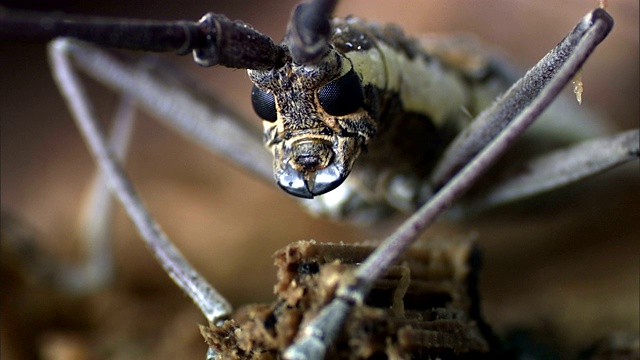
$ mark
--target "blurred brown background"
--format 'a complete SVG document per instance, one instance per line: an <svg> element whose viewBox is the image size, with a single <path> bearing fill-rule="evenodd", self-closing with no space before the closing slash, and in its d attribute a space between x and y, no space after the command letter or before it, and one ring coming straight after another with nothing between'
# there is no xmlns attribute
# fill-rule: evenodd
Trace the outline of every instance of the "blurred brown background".
<svg viewBox="0 0 640 360"><path fill-rule="evenodd" d="M614 329L638 333L640 227L638 162L592 180L562 197L547 197L506 214L501 212L463 225L442 225L431 232L454 231L462 234L477 233L485 256L481 287L486 318L500 334L517 325L546 332L565 348L566 353L586 346ZM153 214L189 260L236 305L271 300L275 275L270 254L293 240L312 238L321 241L353 241L382 237L390 231L385 228L363 230L310 217L275 186L266 186L143 117L139 124L128 168ZM2 285L2 355L4 359L43 358L203 358L205 349L195 325L205 320L163 273L142 244L124 215L117 215L115 246L118 276L114 287L81 301L54 298L36 289ZM77 230L79 207L94 166L50 77L44 44L0 43L1 206L29 222L37 231L39 241L50 253L72 260L79 254ZM476 33L489 44L499 46L522 69L531 65L559 41L578 20L595 5L595 1L519 1L388 2L387 1L346 1L337 8L340 16L351 14L371 20L399 23L410 34L459 31ZM620 130L639 127L638 1L632 0L609 1L609 10L617 22L612 33L587 64L583 74L585 104L610 118ZM70 1L0 3L4 6L56 10L72 13L164 19L196 19L209 10L240 18L279 41L295 1L270 2L238 0L232 2L176 1L112 1L99 4ZM198 68L189 58L165 57L208 83L223 98L260 126L249 105L250 84L244 71ZM118 100L112 93L95 89L97 106L107 119Z"/></svg>

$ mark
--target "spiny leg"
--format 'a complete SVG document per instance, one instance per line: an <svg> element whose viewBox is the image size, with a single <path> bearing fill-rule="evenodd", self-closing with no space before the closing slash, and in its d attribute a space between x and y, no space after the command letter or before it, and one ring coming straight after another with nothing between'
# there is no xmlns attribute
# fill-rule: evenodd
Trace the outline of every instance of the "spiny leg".
<svg viewBox="0 0 640 360"><path fill-rule="evenodd" d="M50 55L55 79L70 108L79 127L94 157L99 165L104 180L121 203L141 234L144 241L170 277L188 294L210 322L215 323L229 316L232 306L186 261L177 248L173 245L147 211L138 196L131 183L116 160L116 156L111 148L107 143L104 135L97 122L89 101L78 78L71 65L69 56L71 43L68 39L60 39L50 44Z"/></svg>
<svg viewBox="0 0 640 360"><path fill-rule="evenodd" d="M346 282L339 287L335 298L321 311L317 317L300 330L298 338L285 354L286 359L323 359L328 346L334 342L351 307L363 302L372 284L423 231L434 222L435 218L446 209L467 190L508 147L513 144L522 133L551 102L579 69L593 50L607 35L613 24L611 17L604 11L597 9L585 17L560 44L549 53L485 113L495 117L497 123L504 124L504 129L483 148L479 149L479 153L458 172L420 209L397 230L385 240L381 246L357 269L351 282Z"/></svg>

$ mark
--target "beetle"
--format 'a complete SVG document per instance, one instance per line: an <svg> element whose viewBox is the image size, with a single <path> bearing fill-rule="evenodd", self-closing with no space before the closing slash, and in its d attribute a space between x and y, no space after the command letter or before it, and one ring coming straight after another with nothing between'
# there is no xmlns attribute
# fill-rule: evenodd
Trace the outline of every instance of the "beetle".
<svg viewBox="0 0 640 360"><path fill-rule="evenodd" d="M339 232L337 229L335 235L331 235L331 237L340 237L345 236L344 234L344 230L342 227ZM292 239L295 239L303 237L308 237L308 235L296 235L298 236L293 236L286 237L284 238L288 239L283 242L287 242ZM278 203L278 204L282 202L283 200L281 200L270 199L266 202L270 204ZM248 289L249 290L245 290L247 294L248 293L252 293L254 291L253 289L253 285L247 285ZM304 231L306 227L310 226L308 225L298 225L299 227L298 231ZM588 90L590 87L590 80L585 80L586 85ZM3 192L6 188L6 183L4 179L3 180ZM224 170L225 176L230 172L232 172L232 170ZM215 279L215 275L214 275L209 278L212 278L212 282L217 283ZM241 14L235 17L246 19L248 19L244 16L241 16ZM250 22L254 23L254 26L255 24L257 28L261 28L255 22L247 20ZM361 236L353 235L354 238L363 238L363 236ZM175 238L180 238L180 236L171 236ZM243 193L244 191L245 187L241 187ZM286 215L279 215L284 217L285 218L288 216ZM255 246L254 242L253 241L251 247ZM3 120L3 128L6 124ZM488 258L487 263L490 263L490 260ZM3 131L3 136L5 136L4 134L7 132ZM269 225L270 224L264 224L265 227ZM405 28L405 29L408 33L410 31ZM258 216L254 216L254 218L259 218ZM226 13L225 11L221 11L219 12ZM163 221L161 218L160 222L163 223ZM281 22L286 24L286 21ZM358 15L362 16L359 12ZM7 162L3 161L5 165L6 163ZM630 118L634 118L632 115ZM3 151L4 154L7 151ZM172 201L172 204L176 203ZM588 91L587 89L587 95L588 93L589 89ZM290 210L288 211L292 211L294 210ZM264 195L267 196L268 198L268 195ZM275 235L271 235L274 236L275 238ZM279 32L282 33L282 32L283 31ZM4 140L3 143L5 143ZM6 190L6 191L10 191L8 190ZM5 198L5 196L2 197ZM284 200L284 201L288 201L286 200ZM277 212L280 213L280 211ZM287 13L289 12L284 12ZM605 72L604 70L603 73ZM183 161L185 160L180 160ZM164 192L166 191L161 191ZM177 199L172 199L175 200ZM204 219L203 222L205 221ZM167 226L166 224L165 227ZM315 225L314 228L316 227ZM247 296L249 295L244 295Z"/></svg>

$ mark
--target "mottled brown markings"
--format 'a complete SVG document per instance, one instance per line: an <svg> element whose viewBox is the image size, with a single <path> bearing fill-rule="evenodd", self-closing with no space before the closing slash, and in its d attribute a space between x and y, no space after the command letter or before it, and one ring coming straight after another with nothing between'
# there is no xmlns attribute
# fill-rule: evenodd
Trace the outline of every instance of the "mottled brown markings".
<svg viewBox="0 0 640 360"><path fill-rule="evenodd" d="M307 66L296 64L289 57L282 67L266 71L249 71L250 76L256 85L274 94L278 118L274 124L264 123L266 142L275 155L274 169L276 174L288 164L298 171L313 171L326 167L330 161L335 160L341 173L348 174L355 159L362 149L365 139L353 139L359 136L370 137L376 130L365 109L358 109L355 113L342 116L334 116L327 114L319 103L317 92L319 88L347 73L353 68L350 60L335 50L331 50L320 63L314 66ZM368 126L352 126L362 122L371 124ZM360 130L366 130L363 135Z"/></svg>
<svg viewBox="0 0 640 360"><path fill-rule="evenodd" d="M317 89L339 76L342 71L342 64L343 60L337 53L333 56L327 56L318 66L302 66L291 62L289 57L289 61L279 68L266 71L250 71L250 77L256 85L273 93L276 99L276 106L279 115L278 120L281 131L292 134L288 135L284 134L281 136L288 137L304 133L311 129L321 129L328 127L337 130L335 121L323 115L317 102L316 95Z"/></svg>

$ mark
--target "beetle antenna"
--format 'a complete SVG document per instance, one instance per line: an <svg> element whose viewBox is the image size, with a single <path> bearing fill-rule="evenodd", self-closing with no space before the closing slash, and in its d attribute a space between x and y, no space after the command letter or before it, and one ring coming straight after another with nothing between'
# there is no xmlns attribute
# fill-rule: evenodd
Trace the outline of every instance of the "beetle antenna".
<svg viewBox="0 0 640 360"><path fill-rule="evenodd" d="M49 41L59 37L69 37L112 48L154 52L174 52L183 55L193 51L195 60L199 65L206 66L220 65L231 68L256 69L268 69L273 67L279 60L283 51L270 37L259 32L243 22L231 20L222 15L208 12L199 22L183 21L158 21L86 16L70 16L59 13L44 13L10 10L0 7L0 39L19 41Z"/></svg>
<svg viewBox="0 0 640 360"><path fill-rule="evenodd" d="M329 37L331 33L331 28L330 19L338 0L317 0L298 5L295 9L288 27L286 38L286 44L288 45L293 61L298 64L313 64L318 63L328 47Z"/></svg>

